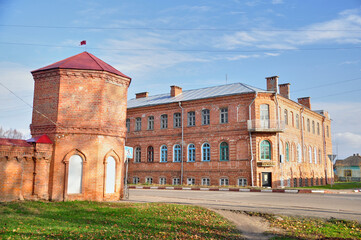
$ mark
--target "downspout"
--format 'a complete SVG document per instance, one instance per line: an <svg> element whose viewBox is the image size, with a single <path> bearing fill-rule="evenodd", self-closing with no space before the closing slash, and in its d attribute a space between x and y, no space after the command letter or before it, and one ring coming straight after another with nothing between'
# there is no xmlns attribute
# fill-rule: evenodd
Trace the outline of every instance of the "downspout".
<svg viewBox="0 0 361 240"><path fill-rule="evenodd" d="M301 110L300 114L301 128L301 142L302 140L301 152L302 156L301 160L302 162L300 163L304 162L305 157L304 146L304 132L303 127L304 123L303 118L304 107L302 107ZM301 171L300 173L300 177L303 177L303 173Z"/></svg>
<svg viewBox="0 0 361 240"><path fill-rule="evenodd" d="M183 165L183 159L184 153L183 155L184 147L184 132L183 115L183 107L181 106L181 102L177 102L179 103L179 107L181 108L181 140L182 144L181 159L181 185L183 185L183 170L184 172Z"/></svg>
<svg viewBox="0 0 361 240"><path fill-rule="evenodd" d="M282 162L279 160L281 160L280 155L280 139L279 132L277 132L278 151L278 161L280 161L281 178L282 179L281 186L282 188L284 184L283 183L283 175ZM280 128L280 118L279 105L277 97L277 92L275 92L276 111L277 117L277 126L279 130Z"/></svg>
<svg viewBox="0 0 361 240"><path fill-rule="evenodd" d="M326 145L326 141L325 137L326 139L325 132L325 118L324 116L322 121L323 137L323 150L324 154L325 170L325 181L326 185L328 184L328 180L327 167L327 160Z"/></svg>
<svg viewBox="0 0 361 240"><path fill-rule="evenodd" d="M254 159L253 155L252 138L252 134L250 130L249 133L250 143L251 159L250 163L251 165L251 175L252 187L254 187L254 181L253 164ZM252 126L251 106L253 104L257 97L258 92L256 90L256 94L255 97L249 105L249 121Z"/></svg>

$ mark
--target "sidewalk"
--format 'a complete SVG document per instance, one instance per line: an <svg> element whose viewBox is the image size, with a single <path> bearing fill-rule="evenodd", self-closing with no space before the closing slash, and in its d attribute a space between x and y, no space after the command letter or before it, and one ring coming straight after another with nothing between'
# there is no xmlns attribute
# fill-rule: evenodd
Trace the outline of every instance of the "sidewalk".
<svg viewBox="0 0 361 240"><path fill-rule="evenodd" d="M212 187L208 188L192 187L173 187L151 186L136 186L132 185L128 187L130 188L128 189L149 189L172 190L183 190L206 191L222 191L245 192L261 192L284 193L308 193L331 194L346 194L361 193L361 189L352 189L336 190L332 190L328 189L324 190L301 189L269 189L247 188L222 188Z"/></svg>

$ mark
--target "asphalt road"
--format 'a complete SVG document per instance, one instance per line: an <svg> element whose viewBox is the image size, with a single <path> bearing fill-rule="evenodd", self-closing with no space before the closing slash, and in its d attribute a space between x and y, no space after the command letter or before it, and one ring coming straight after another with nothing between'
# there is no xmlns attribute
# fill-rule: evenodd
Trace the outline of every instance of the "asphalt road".
<svg viewBox="0 0 361 240"><path fill-rule="evenodd" d="M129 201L136 202L160 202L197 205L215 209L227 209L247 211L262 212L285 215L296 215L328 218L332 217L341 219L354 220L361 222L361 193L347 194L305 194L283 193L240 192L216 191L198 191L176 190L137 189L130 189L129 196Z"/></svg>

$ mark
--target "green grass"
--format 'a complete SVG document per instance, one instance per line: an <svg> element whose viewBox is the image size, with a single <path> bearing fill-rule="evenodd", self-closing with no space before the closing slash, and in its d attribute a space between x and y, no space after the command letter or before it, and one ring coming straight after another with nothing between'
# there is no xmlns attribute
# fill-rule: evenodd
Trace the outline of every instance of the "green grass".
<svg viewBox="0 0 361 240"><path fill-rule="evenodd" d="M120 203L108 203L86 202L77 201L73 202L36 202L26 201L20 202L0 203L0 239L242 239L239 232L229 222L213 212L200 207L180 205L164 204L142 204Z"/></svg>
<svg viewBox="0 0 361 240"><path fill-rule="evenodd" d="M273 239L340 239L361 239L361 224L355 221L350 221L342 220L331 218L332 219L310 218L297 217L281 216L276 216L271 214L249 213L252 216L260 216L264 218L269 221L272 227L280 228L284 230L284 234L275 234L278 235L272 238Z"/></svg>
<svg viewBox="0 0 361 240"><path fill-rule="evenodd" d="M333 184L331 188L331 186L330 184L322 186L302 187L302 189L331 189L335 190L350 189L361 189L361 182L337 182Z"/></svg>

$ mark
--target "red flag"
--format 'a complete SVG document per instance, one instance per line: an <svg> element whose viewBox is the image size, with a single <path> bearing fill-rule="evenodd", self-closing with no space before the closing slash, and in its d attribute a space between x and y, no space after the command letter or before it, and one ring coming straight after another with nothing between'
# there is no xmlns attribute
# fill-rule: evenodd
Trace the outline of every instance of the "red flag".
<svg viewBox="0 0 361 240"><path fill-rule="evenodd" d="M84 40L80 42L80 45L86 45L86 40Z"/></svg>

